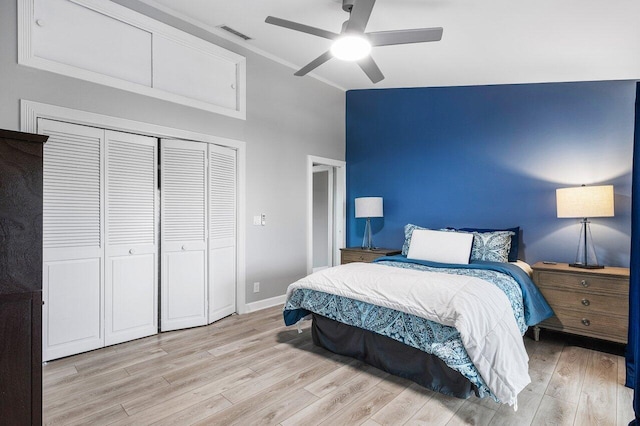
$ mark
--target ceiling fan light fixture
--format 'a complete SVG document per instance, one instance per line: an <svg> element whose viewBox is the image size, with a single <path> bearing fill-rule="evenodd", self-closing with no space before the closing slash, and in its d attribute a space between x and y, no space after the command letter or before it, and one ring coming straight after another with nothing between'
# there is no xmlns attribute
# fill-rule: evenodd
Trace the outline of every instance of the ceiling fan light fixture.
<svg viewBox="0 0 640 426"><path fill-rule="evenodd" d="M365 32L370 16L376 0L332 0L336 2L343 2L343 10L349 13L349 19L343 23L340 33L329 31L292 21L270 16L265 19L266 23L319 37L333 41L332 47L293 74L297 76L303 76L335 57L340 60L356 62L374 85L384 79L383 74L370 54L372 46L386 46L437 41L441 40L443 31L441 27L369 32Z"/></svg>
<svg viewBox="0 0 640 426"><path fill-rule="evenodd" d="M371 45L367 39L361 36L353 35L346 35L335 40L330 49L332 55L338 59L348 61L356 61L364 58L371 53Z"/></svg>

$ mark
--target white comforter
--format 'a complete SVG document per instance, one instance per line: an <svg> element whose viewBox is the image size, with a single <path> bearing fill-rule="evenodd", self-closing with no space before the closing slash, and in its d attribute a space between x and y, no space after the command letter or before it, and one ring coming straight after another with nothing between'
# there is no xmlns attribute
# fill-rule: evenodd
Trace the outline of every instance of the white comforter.
<svg viewBox="0 0 640 426"><path fill-rule="evenodd" d="M517 395L531 381L528 372L528 357L507 296L497 287L478 278L397 268L369 263L352 263L318 271L288 286L287 299L300 287L346 297L416 315L457 329L469 356L489 388L499 400L512 406L517 403Z"/></svg>

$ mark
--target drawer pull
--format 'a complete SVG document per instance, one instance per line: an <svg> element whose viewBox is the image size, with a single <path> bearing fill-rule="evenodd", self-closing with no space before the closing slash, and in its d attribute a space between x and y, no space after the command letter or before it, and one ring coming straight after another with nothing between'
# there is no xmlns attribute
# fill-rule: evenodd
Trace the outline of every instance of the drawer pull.
<svg viewBox="0 0 640 426"><path fill-rule="evenodd" d="M584 317L581 321L584 326L590 326L590 320L585 318Z"/></svg>
<svg viewBox="0 0 640 426"><path fill-rule="evenodd" d="M585 280L581 280L581 285L586 288L589 287L589 283Z"/></svg>
<svg viewBox="0 0 640 426"><path fill-rule="evenodd" d="M582 305L587 306L591 305L590 304L590 301L587 299L582 299L581 301Z"/></svg>

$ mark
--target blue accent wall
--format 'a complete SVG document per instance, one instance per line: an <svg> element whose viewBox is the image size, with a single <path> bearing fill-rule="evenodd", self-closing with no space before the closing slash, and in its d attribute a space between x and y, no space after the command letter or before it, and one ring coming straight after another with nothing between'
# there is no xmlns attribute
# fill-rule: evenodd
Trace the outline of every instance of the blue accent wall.
<svg viewBox="0 0 640 426"><path fill-rule="evenodd" d="M574 262L580 227L578 219L557 219L554 193L557 188L582 185L613 184L615 191L615 218L593 218L591 226L599 262L611 266L629 266L631 215L631 180L636 82L632 81L591 82L459 87L359 90L347 92L346 122L347 198L347 246L360 246L365 220L354 218L354 198L362 196L382 196L384 200L384 219L372 219L375 246L397 248L402 246L404 224L411 223L433 228L448 227L521 227L520 258L532 264L540 260Z"/></svg>

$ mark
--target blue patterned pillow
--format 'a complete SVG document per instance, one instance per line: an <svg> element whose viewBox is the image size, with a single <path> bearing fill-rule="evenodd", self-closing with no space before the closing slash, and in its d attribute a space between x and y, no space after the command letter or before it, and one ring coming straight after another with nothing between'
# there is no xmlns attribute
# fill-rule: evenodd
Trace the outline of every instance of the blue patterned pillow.
<svg viewBox="0 0 640 426"><path fill-rule="evenodd" d="M471 260L480 260L498 262L509 262L509 253L511 246L511 237L516 234L511 231L497 231L495 232L472 232L474 236L473 244L471 254Z"/></svg>
<svg viewBox="0 0 640 426"><path fill-rule="evenodd" d="M402 255L407 256L411 242L411 238L414 230L417 229L429 229L412 224L408 224L404 226L404 230L405 240L402 249Z"/></svg>
<svg viewBox="0 0 640 426"><path fill-rule="evenodd" d="M519 256L518 249L519 251L519 245L520 227L516 226L518 227L497 229L495 228L459 228L458 231L477 232L485 233L487 232L506 231L510 231L515 232L511 239L511 244L509 252L509 262L514 262L518 260Z"/></svg>

